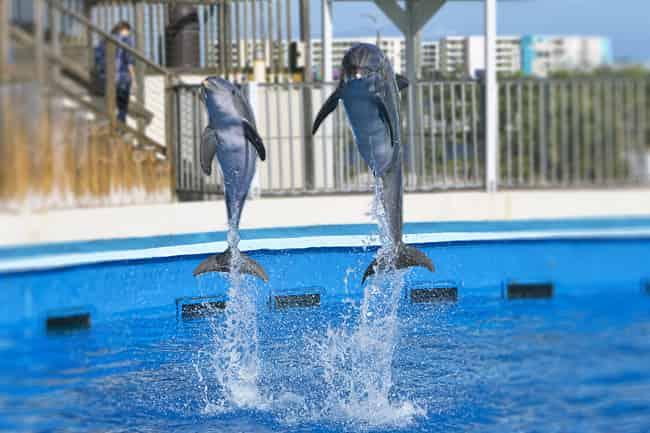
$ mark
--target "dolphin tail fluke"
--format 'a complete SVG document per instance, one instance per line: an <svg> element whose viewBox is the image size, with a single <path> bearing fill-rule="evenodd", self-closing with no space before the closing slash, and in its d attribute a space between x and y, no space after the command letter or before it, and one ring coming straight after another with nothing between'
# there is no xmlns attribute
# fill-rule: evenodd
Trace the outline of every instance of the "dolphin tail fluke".
<svg viewBox="0 0 650 433"><path fill-rule="evenodd" d="M411 267L423 267L434 273L435 268L432 262L426 254L415 247L404 244L402 244L398 247L396 257L394 257L394 264L396 269L401 269ZM382 267L384 260L380 260L374 259L366 270L363 276L362 283L364 283L367 278L376 273L378 269Z"/></svg>
<svg viewBox="0 0 650 433"><path fill-rule="evenodd" d="M232 252L230 248L225 251L225 252L211 256L206 259L193 271L193 275L196 276L206 273L217 272L230 273L232 260ZM239 252L239 261L240 259L239 269L240 273L256 276L266 282L269 280L266 272L262 266L254 260L249 257L242 252Z"/></svg>

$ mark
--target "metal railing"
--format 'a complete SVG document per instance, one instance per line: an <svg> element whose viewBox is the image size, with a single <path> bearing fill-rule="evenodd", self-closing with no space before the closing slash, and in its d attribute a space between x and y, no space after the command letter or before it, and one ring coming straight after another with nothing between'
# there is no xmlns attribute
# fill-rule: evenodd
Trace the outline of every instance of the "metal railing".
<svg viewBox="0 0 650 433"><path fill-rule="evenodd" d="M172 83L180 81L176 75L148 60L143 53L124 44L93 24L77 11L66 8L66 3L59 0L33 0L32 26L23 28L6 20L12 14L8 2L0 0L0 34L7 35L13 51L17 53L14 64L7 67L6 62L0 62L0 82L26 85L15 89L34 88L47 102L48 107L61 103L64 108L88 116L81 125L92 124L92 138L83 142L86 148L101 149L109 143L115 143L115 155L123 156L133 154L136 159L149 158L156 152L157 158L152 165L158 167L173 167L173 130ZM105 44L107 65L114 64L118 48L130 53L135 64L137 88L133 93L126 124L119 124L116 118L115 68L107 68L103 88L99 86L93 61L88 58L94 55L93 46L87 46L89 55L75 56L66 51L66 42L67 35L62 26L66 21L82 28L88 42L94 38ZM140 160L123 163L121 175L128 177L139 177L149 162ZM5 127L2 145L9 149L21 134L19 128ZM174 170L161 177L167 180L167 192L175 190ZM89 150L88 164L96 164L97 158L108 159L99 151ZM66 122L64 127L84 135L89 128ZM61 167L59 159L48 161L55 170L67 171ZM4 110L8 116L1 116L4 124L12 126L8 111ZM50 149L52 139L43 139L42 147ZM126 183L143 191L149 189L137 185L139 181ZM3 97L3 107L7 103L13 91ZM0 53L6 61L6 47L1 47ZM96 133L94 127L111 126ZM35 175L24 176L40 183ZM37 151L32 158L38 158L41 154ZM118 137L117 131L122 132L122 137ZM53 117L48 113L46 120Z"/></svg>
<svg viewBox="0 0 650 433"><path fill-rule="evenodd" d="M439 82L420 82L415 85L416 113L413 142L409 143L408 131L406 122L407 92L403 92L402 108L404 155L405 189L415 191L438 189L479 188L484 185L484 167L485 163L482 114L482 86L477 81L443 81Z"/></svg>
<svg viewBox="0 0 650 433"><path fill-rule="evenodd" d="M141 34L143 43L141 50L154 62L160 65L166 65L166 40L170 35L170 23L168 6L179 4L193 5L196 11L198 28L199 67L213 69L223 76L238 77L252 73L255 59L263 60L268 69L269 77L287 81L292 72L288 60L288 49L290 42L296 39L292 30L292 16L299 16L300 10L292 0L142 0L96 0L88 14L96 25L108 32L119 20L126 20L132 23L136 23L136 7L143 7L145 20L134 30Z"/></svg>
<svg viewBox="0 0 650 433"><path fill-rule="evenodd" d="M513 80L500 82L500 187L505 188L588 187L638 184L647 180L646 151L649 142L650 82L644 79L568 79L564 80ZM267 148L267 161L258 166L259 178L255 186L264 195L365 192L372 190L372 176L358 152L341 105L323 124L314 138L308 137L312 124L306 125L302 116L308 100L312 101L312 113L316 111L335 87L333 83L256 84L245 85L256 114L258 128ZM405 115L407 92L402 93L402 135L405 191L423 191L454 189L482 189L485 184L485 150L483 128L483 85L475 81L416 82L417 113L413 141L409 142ZM192 196L222 193L223 187L218 168L210 179L200 173L198 158L200 136L206 120L196 86L176 87L178 176L177 191ZM306 152L307 146L313 146L312 152Z"/></svg>
<svg viewBox="0 0 650 433"><path fill-rule="evenodd" d="M500 185L507 187L536 187L601 186L634 184L647 180L646 153L648 142L648 102L650 98L650 82L645 79L615 78L567 79L505 81L500 84L500 148Z"/></svg>

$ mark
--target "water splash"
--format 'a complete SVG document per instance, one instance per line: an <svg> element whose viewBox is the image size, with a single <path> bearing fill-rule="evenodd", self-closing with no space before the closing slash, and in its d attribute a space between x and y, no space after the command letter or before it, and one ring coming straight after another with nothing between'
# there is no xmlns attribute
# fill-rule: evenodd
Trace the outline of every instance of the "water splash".
<svg viewBox="0 0 650 433"><path fill-rule="evenodd" d="M407 270L396 270L394 264L395 247L390 241L388 217L382 205L383 184L378 179L372 216L377 220L382 247L377 251L378 259L385 264L369 281L364 291L363 300L352 305L338 323L329 325L323 335L322 329L304 336L304 347L295 341L290 345L295 350L288 356L300 358L299 381L287 381L286 371L276 371L277 364L263 366L258 344L257 297L256 287L239 274L240 259L236 247L239 240L239 233L231 227L228 234L228 241L233 253L228 292L229 300L225 315L211 322L212 344L208 351L209 355L210 375L203 375L199 372L199 382L203 384L205 400L204 414L221 413L239 409L250 409L269 412L285 425L316 422L342 424L353 430L402 427L408 425L417 417L424 415L424 411L417 404L402 397L395 390L392 368L393 356L399 336L398 308ZM349 278L355 271L348 269L343 279L345 285L359 283ZM261 377L263 367L269 369L265 374L276 378L270 383L268 377ZM304 387L303 379L312 384ZM314 373L314 378L305 369Z"/></svg>
<svg viewBox="0 0 650 433"><path fill-rule="evenodd" d="M208 393L208 389L212 387L204 384L205 413L214 413L239 408L263 408L266 403L258 387L258 380L260 373L260 363L258 349L257 298L258 300L257 286L249 282L239 271L243 262L237 246L239 239L238 228L230 227L228 235L228 241L232 251L230 272L228 276L228 298L227 307L223 314L209 321L212 335L211 347L206 352L210 369L209 377L204 377L197 366L199 382L210 381L217 387L214 394L218 396L215 402Z"/></svg>
<svg viewBox="0 0 650 433"><path fill-rule="evenodd" d="M409 401L400 400L393 392L392 362L399 330L397 312L406 272L396 270L394 265L395 247L390 240L388 217L382 204L383 186L379 178L376 184L373 214L379 225L382 246L377 253L377 258L388 266L378 271L365 288L362 302L358 309L359 318L345 318L342 326L328 328L325 339L317 344L324 373L324 381L327 387L328 398L322 410L322 416L359 427L375 427L385 425L405 425L424 413L417 405Z"/></svg>

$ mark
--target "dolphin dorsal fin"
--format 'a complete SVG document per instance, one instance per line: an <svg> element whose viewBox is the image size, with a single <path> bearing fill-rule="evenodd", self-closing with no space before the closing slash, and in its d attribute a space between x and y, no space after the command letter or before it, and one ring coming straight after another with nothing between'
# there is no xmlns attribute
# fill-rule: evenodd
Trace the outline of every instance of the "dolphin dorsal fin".
<svg viewBox="0 0 650 433"><path fill-rule="evenodd" d="M337 88L328 98L323 105L319 111L313 125L312 131L312 135L315 135L319 127L326 117L337 108L340 97L340 88Z"/></svg>
<svg viewBox="0 0 650 433"><path fill-rule="evenodd" d="M389 130L391 143L391 146L394 146L396 137L395 134L395 129L390 117L388 109L383 99L376 95L375 100L379 110L379 114L383 122L385 123Z"/></svg>
<svg viewBox="0 0 650 433"><path fill-rule="evenodd" d="M395 76L398 88L401 91L407 88L410 84L408 79L404 76L400 74L396 74Z"/></svg>
<svg viewBox="0 0 650 433"><path fill-rule="evenodd" d="M253 145L262 161L265 161L266 157L266 152L264 144L262 139L259 135L255 127L250 124L246 119L243 119L242 122L245 138Z"/></svg>
<svg viewBox="0 0 650 433"><path fill-rule="evenodd" d="M206 127L201 136L200 149L200 164L203 171L207 176L211 175L212 167L212 162L216 153L218 140L217 138L216 131L208 126Z"/></svg>

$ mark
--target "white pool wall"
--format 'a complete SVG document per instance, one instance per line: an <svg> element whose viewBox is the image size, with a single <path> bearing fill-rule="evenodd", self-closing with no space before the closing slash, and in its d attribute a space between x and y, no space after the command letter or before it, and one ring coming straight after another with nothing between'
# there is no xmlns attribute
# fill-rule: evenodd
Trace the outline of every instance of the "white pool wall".
<svg viewBox="0 0 650 433"><path fill-rule="evenodd" d="M0 246L23 245L54 242L140 237L221 231L226 229L226 215L223 200L207 202L193 202L136 206L61 210L38 213L0 214ZM446 192L405 194L404 217L406 222L523 220L530 219L624 216L650 216L650 189L611 189L607 190L523 190L492 193L476 192ZM242 228L298 227L302 226L370 223L371 194L273 198L261 198L248 201L242 221Z"/></svg>

